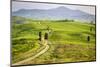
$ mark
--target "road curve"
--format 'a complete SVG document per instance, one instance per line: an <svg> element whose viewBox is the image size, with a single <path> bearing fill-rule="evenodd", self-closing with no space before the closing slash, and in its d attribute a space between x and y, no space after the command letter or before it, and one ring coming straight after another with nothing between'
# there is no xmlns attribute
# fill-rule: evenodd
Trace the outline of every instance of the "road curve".
<svg viewBox="0 0 100 67"><path fill-rule="evenodd" d="M22 65L24 63L34 59L39 56L46 52L49 48L49 45L47 45L47 41L46 40L43 46L45 46L45 49L44 49L32 57L26 59L13 64L11 65L13 66L18 65Z"/></svg>

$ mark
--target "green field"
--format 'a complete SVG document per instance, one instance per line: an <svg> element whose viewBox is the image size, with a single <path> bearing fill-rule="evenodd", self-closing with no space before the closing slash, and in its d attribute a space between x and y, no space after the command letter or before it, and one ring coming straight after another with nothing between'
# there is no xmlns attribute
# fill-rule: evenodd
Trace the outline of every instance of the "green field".
<svg viewBox="0 0 100 67"><path fill-rule="evenodd" d="M90 23L86 22L70 20L36 20L28 19L21 17L13 16L12 19L12 52L12 63L15 63L31 57L32 57L33 53L34 55L36 54L43 49L44 49L44 47L40 42L38 39L39 37L39 32L42 32L44 36L45 31L46 32L49 32L49 37L48 41L49 49L45 53L38 57L27 62L23 63L24 64L37 64L54 63L72 62L87 61L95 61L96 59L96 51L95 45L96 47L95 40L95 34L96 36L95 29L95 24ZM90 38L89 42L87 38L89 36ZM92 31L91 29L92 27Z"/></svg>

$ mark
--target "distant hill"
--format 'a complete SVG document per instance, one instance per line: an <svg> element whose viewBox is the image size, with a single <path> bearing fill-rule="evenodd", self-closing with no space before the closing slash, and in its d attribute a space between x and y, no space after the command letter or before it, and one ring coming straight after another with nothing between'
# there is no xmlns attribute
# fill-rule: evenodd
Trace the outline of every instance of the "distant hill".
<svg viewBox="0 0 100 67"><path fill-rule="evenodd" d="M60 7L46 10L44 9L21 9L12 13L12 16L19 16L28 18L39 19L51 19L55 20L60 19L74 19L78 20L91 21L95 21L95 15L90 14L83 12L79 10L73 10L62 6Z"/></svg>

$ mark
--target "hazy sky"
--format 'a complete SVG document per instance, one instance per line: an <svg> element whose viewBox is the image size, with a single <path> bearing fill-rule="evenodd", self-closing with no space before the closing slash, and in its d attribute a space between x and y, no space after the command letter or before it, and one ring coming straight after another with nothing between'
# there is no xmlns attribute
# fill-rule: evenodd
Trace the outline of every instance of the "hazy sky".
<svg viewBox="0 0 100 67"><path fill-rule="evenodd" d="M95 15L95 7L93 6L86 6L72 5L68 5L56 4L52 4L40 3L26 2L19 2L13 1L12 4L12 11L16 11L20 9L49 9L56 8L62 6L72 9L76 10L80 10L87 13Z"/></svg>

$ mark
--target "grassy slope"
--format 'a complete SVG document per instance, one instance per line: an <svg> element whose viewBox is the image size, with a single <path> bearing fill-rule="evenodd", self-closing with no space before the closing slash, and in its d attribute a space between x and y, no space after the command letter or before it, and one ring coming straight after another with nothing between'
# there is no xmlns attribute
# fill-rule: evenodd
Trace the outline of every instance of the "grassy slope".
<svg viewBox="0 0 100 67"><path fill-rule="evenodd" d="M67 62L84 61L88 61L95 60L95 30L91 31L90 32L90 27L96 28L94 27L96 26L87 23L73 22L65 22L59 21L61 22L52 21L54 22L46 20L45 21L41 21L37 20L39 21L28 19L27 19L20 17L21 18L17 17L13 17L12 24L12 39L13 47L12 45L13 63L16 58L17 60L17 56L20 54L22 55L23 53L28 51L32 49L34 49L34 51L39 49L40 45L38 43L37 45L38 33L39 31L46 32L49 25L49 29L51 30L49 37L49 41L50 49L44 54L38 58L34 59L34 62L33 60L29 62L25 63L28 64L34 64L51 63L55 63L60 61L61 62ZM87 38L88 34L91 38L90 42L87 41ZM22 23L17 23L16 25L16 22L20 22ZM22 20L23 18L24 20L24 21Z"/></svg>

